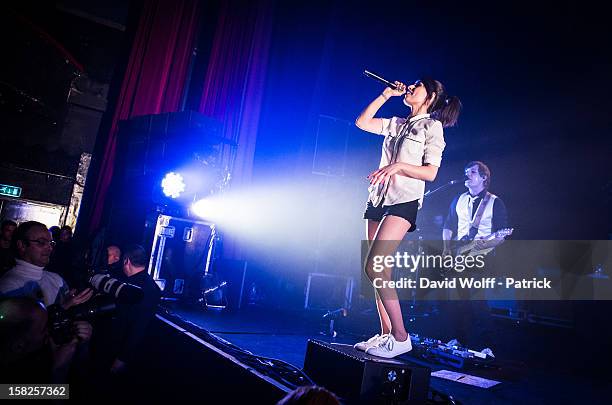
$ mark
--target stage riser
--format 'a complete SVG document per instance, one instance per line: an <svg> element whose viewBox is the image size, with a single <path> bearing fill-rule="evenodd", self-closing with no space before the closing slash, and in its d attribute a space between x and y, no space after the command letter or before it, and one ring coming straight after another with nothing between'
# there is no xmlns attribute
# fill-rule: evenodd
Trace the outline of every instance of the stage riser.
<svg viewBox="0 0 612 405"><path fill-rule="evenodd" d="M198 399L202 403L214 403L219 400L228 403L275 403L286 395L285 391L251 372L162 320L156 318L149 330L145 339L143 356L139 357L136 374L140 377L135 382L132 396L142 401L151 400L156 403L167 400L176 403Z"/></svg>

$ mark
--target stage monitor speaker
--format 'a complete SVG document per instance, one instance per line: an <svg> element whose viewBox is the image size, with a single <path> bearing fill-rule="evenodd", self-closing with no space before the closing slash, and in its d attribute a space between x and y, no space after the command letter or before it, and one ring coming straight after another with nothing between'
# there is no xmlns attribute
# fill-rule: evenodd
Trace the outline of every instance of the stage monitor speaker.
<svg viewBox="0 0 612 405"><path fill-rule="evenodd" d="M349 345L328 343L309 339L304 366L304 371L317 385L321 385L334 393L347 403L364 403L421 404L426 402L429 388L430 368L412 364L402 360L394 359L384 359L368 355L355 349Z"/></svg>

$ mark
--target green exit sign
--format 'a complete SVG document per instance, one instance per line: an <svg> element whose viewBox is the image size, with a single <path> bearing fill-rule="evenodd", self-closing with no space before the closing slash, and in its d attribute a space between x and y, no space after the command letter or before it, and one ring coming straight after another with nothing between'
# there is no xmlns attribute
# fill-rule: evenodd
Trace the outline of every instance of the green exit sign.
<svg viewBox="0 0 612 405"><path fill-rule="evenodd" d="M9 185L0 184L0 195L15 197L19 197L21 196L22 188L20 187Z"/></svg>

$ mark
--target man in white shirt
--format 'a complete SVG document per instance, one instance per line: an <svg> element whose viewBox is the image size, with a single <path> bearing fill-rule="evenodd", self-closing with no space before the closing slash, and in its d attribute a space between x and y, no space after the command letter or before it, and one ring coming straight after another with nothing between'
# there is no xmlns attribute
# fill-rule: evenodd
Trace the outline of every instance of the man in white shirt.
<svg viewBox="0 0 612 405"><path fill-rule="evenodd" d="M57 274L45 270L55 243L52 239L49 231L44 224L34 221L29 221L20 224L13 234L13 247L16 258L16 265L5 273L0 279L0 296L21 296L30 297L41 301L47 306L55 304L60 304L65 308L87 301L94 294L90 288L77 295L75 291L69 291L66 282Z"/></svg>
<svg viewBox="0 0 612 405"><path fill-rule="evenodd" d="M445 222L442 236L444 241L457 240L470 240L484 238L495 232L508 227L507 211L505 205L501 199L488 191L491 181L491 170L481 161L472 161L467 164L464 170L466 191L454 199L450 206L448 215ZM475 220L481 204L486 204L477 225ZM503 241L503 237L492 243L496 245Z"/></svg>
<svg viewBox="0 0 612 405"><path fill-rule="evenodd" d="M449 207L449 211L443 227L442 237L444 241L444 255L451 254L451 240L476 240L484 238L500 230L508 227L508 217L506 208L501 198L488 191L491 183L491 172L487 165L479 161L473 161L466 164L464 170L466 191L455 198ZM471 300L472 295L470 290L458 288L456 292L461 301L452 301L443 306L454 324L452 328L455 336L461 343L473 345L488 345L492 343L489 334L492 328L488 314L488 309L483 301ZM477 241L476 250L493 248L504 241L504 236L495 239ZM470 273L463 273L465 277Z"/></svg>

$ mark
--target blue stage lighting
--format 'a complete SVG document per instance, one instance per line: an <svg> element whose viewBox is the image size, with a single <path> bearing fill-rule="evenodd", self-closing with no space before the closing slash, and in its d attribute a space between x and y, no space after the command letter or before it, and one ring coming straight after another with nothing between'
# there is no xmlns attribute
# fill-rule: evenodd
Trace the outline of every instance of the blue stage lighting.
<svg viewBox="0 0 612 405"><path fill-rule="evenodd" d="M178 198L182 192L184 192L186 187L183 178L180 174L174 172L170 172L166 174L161 183L162 189L165 196L173 198Z"/></svg>
<svg viewBox="0 0 612 405"><path fill-rule="evenodd" d="M202 199L192 204L191 209L193 213L201 218L205 219L209 219L212 209L214 208L210 200L206 199Z"/></svg>

